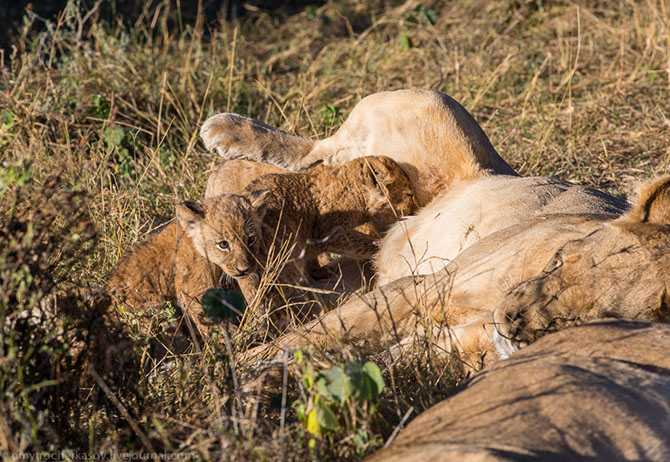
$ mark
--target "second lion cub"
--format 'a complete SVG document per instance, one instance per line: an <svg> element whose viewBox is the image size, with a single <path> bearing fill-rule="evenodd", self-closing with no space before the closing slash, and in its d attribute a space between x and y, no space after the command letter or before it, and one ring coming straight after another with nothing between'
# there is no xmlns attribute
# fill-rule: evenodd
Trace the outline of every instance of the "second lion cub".
<svg viewBox="0 0 670 462"><path fill-rule="evenodd" d="M274 174L264 176L250 183L241 195L226 194L203 201L202 205L187 202L177 208L178 221L201 255L218 266L228 275L236 280L249 304L256 295L264 268L279 264L278 281L285 284L295 284L316 271L318 253L329 251L358 259L371 258L377 249L376 240L392 223L415 210L414 192L408 178L395 162L385 157L365 157L350 161L338 167L317 166L304 173Z"/></svg>

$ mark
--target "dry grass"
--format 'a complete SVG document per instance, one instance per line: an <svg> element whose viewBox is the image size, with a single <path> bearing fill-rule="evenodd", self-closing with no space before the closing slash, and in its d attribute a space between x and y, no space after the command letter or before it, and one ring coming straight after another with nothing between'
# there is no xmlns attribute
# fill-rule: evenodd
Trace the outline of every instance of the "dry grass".
<svg viewBox="0 0 670 462"><path fill-rule="evenodd" d="M632 183L668 171L670 153L670 3L650 0L646 2L481 0L447 2L362 2L341 0L311 7L289 17L253 10L239 20L174 24L175 8L165 1L147 5L131 27L105 22L73 1L39 33L35 31L41 19L29 16L24 30L14 39L16 53L2 55L0 82L0 189L3 217L25 231L30 222L39 223L48 245L40 256L44 264L18 269L16 255L33 255L38 243L2 234L3 257L0 279L6 286L13 273L22 275L5 293L0 311L0 384L0 450L161 451L188 453L198 459L301 460L358 459L388 437L412 408L414 416L453 389L454 379L442 368L432 367L421 353L402 367L384 370L388 386L377 413L359 414L357 423L318 439L310 450L310 437L289 406L301 393L301 381L287 377L286 387L268 400L242 395L227 347L189 342L181 349L160 331L175 315L166 309L156 321L154 336L138 335L132 314L105 314L103 324L91 327L81 314L64 316L65 328L74 325L86 343L124 330L126 374L108 374L91 360L62 335L62 326L34 328L34 345L12 343L17 335L28 338L7 320L19 312L41 307L72 285L102 285L111 266L128 247L143 237L143 230L155 215L171 215L176 203L201 196L207 173L216 161L198 142L199 124L214 112L237 111L303 136L324 137L336 128L359 99L375 91L421 86L442 91L458 99L482 125L499 152L523 175L552 175L626 195ZM73 236L84 231L65 225L84 211L99 236L84 253L72 249ZM18 206L43 209L45 187L52 188L54 205L41 217L14 214ZM331 365L361 356L354 347L319 360ZM71 190L87 196L85 204L56 199ZM22 189L14 172L23 171L30 162L30 178ZM354 440L357 429L364 429L369 441ZM84 297L71 297L73 305L89 306ZM65 385L76 393L58 395ZM48 183L55 173L60 181Z"/></svg>

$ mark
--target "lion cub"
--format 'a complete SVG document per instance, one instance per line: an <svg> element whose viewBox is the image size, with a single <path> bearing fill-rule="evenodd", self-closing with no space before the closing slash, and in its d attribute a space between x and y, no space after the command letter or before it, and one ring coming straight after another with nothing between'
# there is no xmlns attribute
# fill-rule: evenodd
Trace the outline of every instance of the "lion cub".
<svg viewBox="0 0 670 462"><path fill-rule="evenodd" d="M220 268L210 262L198 253L189 237L184 233L183 228L174 221L151 235L118 261L108 280L107 286L110 292L118 296L128 306L137 312L144 312L157 307L168 301L177 304L194 323L203 335L209 335L214 323L202 310L200 302L201 296L209 289L224 285L228 288L235 288L234 284L223 277ZM205 197L242 192L248 183L266 174L288 172L272 165L241 160L231 160L219 165L211 174L208 180Z"/></svg>
<svg viewBox="0 0 670 462"><path fill-rule="evenodd" d="M270 216L276 224L280 217L272 204L286 195L289 199L281 229L288 230L287 223L301 226L300 213L311 214L329 211L315 226L314 214L303 221L312 223L312 235L318 238L309 248L302 242L307 275L318 275L317 255L324 249L336 249L348 254L337 241L344 239L341 229L361 223L357 230L378 235L401 216L414 211L413 193L406 178L392 161L384 158L369 158L356 161L338 168L316 167L307 173L272 174L252 182L246 190L238 191L235 180L249 175L266 173L265 165L242 161L229 161L214 172L208 183L208 191L202 206L188 203L178 208L178 219L147 238L118 262L108 280L108 288L132 308L142 312L170 301L179 306L205 337L210 334L215 324L200 307L200 298L207 289L220 286L226 275L236 278L248 296L255 292L258 282L257 259L265 264L267 257L249 253L248 248L255 249L260 244L259 237L274 237ZM221 234L232 234L225 248L222 238L216 240L213 248L202 244L198 247L185 229L202 236L217 230ZM359 243L359 248L353 254L367 258L375 249L373 237L351 232L351 244ZM236 259L236 264L225 263L212 257L219 253ZM228 174L235 178L224 185L220 180ZM216 192L225 193L216 198L206 197ZM306 224L300 234L305 242ZM277 178L286 175L290 179L283 181ZM244 246L240 246L239 236L243 236ZM299 208L289 206L297 200ZM284 238L276 235L278 244ZM299 204L307 196L305 204ZM236 196L233 191L243 193Z"/></svg>
<svg viewBox="0 0 670 462"><path fill-rule="evenodd" d="M317 254L327 251L358 259L370 259L377 250L377 239L393 223L403 216L413 212L415 208L414 193L408 178L394 161L385 157L365 157L350 161L338 167L317 166L304 173L272 174L264 176L250 183L241 195L227 194L205 200L201 205L187 202L177 208L178 221L202 257L212 262L237 281L247 301L252 303L260 284L260 278L264 270L279 266L278 281L283 284L295 284L307 279L307 275L318 271Z"/></svg>
<svg viewBox="0 0 670 462"><path fill-rule="evenodd" d="M107 286L111 293L120 297L124 303L136 311L143 312L169 301L179 306L194 323L202 334L208 335L214 325L213 320L208 317L200 307L200 296L210 288L218 287L222 274L221 270L198 253L190 239L184 232L182 227L174 221L150 236L122 258L116 265L108 280Z"/></svg>

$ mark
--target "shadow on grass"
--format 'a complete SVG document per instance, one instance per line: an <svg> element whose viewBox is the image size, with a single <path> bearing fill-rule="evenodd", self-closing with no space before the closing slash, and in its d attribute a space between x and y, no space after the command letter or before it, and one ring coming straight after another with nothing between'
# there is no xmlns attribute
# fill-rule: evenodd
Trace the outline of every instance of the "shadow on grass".
<svg viewBox="0 0 670 462"><path fill-rule="evenodd" d="M146 2L138 0L125 1L113 0L104 1L90 0L75 1L83 12L87 12L96 7L95 15L104 22L111 24L121 21L126 27L131 27L144 16L152 17L148 14L167 7L170 12L168 19L168 27L169 31L180 30L196 23L200 7L206 24L213 23L222 18L230 19L241 18L261 12L266 12L274 16L289 16L302 11L309 5L321 5L326 2L319 0L229 0L225 1L207 0L167 0ZM56 22L59 14L74 0L33 1L29 0L18 0L0 5L0 46L7 54L11 52L11 47L15 37L20 34L25 16L36 15L38 20L32 27L34 33L45 30L45 21Z"/></svg>

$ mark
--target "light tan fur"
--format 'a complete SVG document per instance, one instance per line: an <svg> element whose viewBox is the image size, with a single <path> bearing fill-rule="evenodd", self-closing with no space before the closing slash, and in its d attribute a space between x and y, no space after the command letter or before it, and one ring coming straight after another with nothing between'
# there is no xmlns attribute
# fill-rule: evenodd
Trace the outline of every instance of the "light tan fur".
<svg viewBox="0 0 670 462"><path fill-rule="evenodd" d="M488 361L509 353L505 346L497 351L494 347L493 313L504 309L511 296L518 313L539 312L546 306L549 310L536 322L526 322L520 331L505 331L506 319L495 316L506 343L513 350L518 347L516 336L527 335L534 339L544 332L604 316L651 321L668 321L670 277L670 218L665 215L670 197L662 193L670 182L668 177L650 186L640 197L656 197L637 204L630 213L618 218L613 215L556 214L537 217L497 232L477 242L461 253L443 270L430 275L402 278L346 303L293 333L249 352L248 361L270 358L287 346L297 347L311 343L333 349L343 338L364 346L375 354L390 348L398 355L418 337L426 338L446 352L458 352L475 369L483 356ZM543 297L534 305L534 298L524 299L527 285ZM560 273L554 271L555 277L545 277L557 258L561 260ZM639 220L640 216L654 216L659 223ZM568 248L568 258L562 257Z"/></svg>
<svg viewBox="0 0 670 462"><path fill-rule="evenodd" d="M611 224L621 231L615 242L607 229L598 229L580 239L570 241L561 247L538 276L514 287L500 303L494 314L496 326L496 345L500 352L508 354L548 333L593 319L612 317L670 322L670 255L667 243L670 230L670 179L664 178L652 183L641 189L635 208Z"/></svg>
<svg viewBox="0 0 670 462"><path fill-rule="evenodd" d="M499 362L476 375L450 397L427 410L400 432L389 447L374 454L365 461L372 462L396 462L412 460L437 462L456 461L479 461L638 460L655 461L670 460L670 407L667 400L670 392L670 327L666 325L607 320L565 330L546 337L507 360Z"/></svg>
<svg viewBox="0 0 670 462"><path fill-rule="evenodd" d="M438 196L417 214L395 224L386 235L375 259L377 274L377 284L383 285L405 276L434 273L445 268L458 254L479 240L495 232L520 223L534 216L556 213L622 214L628 205L623 201L593 189L546 177L514 177L502 175L495 175L458 182Z"/></svg>
<svg viewBox="0 0 670 462"><path fill-rule="evenodd" d="M361 156L385 155L397 162L409 177L416 191L419 204L424 206L437 194L455 182L490 173L516 175L498 154L479 125L460 104L445 94L429 90L398 90L373 94L359 102L336 133L328 138L316 141L292 135L253 119L236 114L224 113L210 117L201 128L201 136L207 149L218 152L225 159L240 158L265 162L294 170L302 170L317 164L336 165Z"/></svg>
<svg viewBox="0 0 670 462"><path fill-rule="evenodd" d="M227 160L213 169L208 178L206 189L204 196L205 199L215 197L224 194L239 194L253 181L265 175L290 173L290 170L283 169L269 164L242 160Z"/></svg>
<svg viewBox="0 0 670 462"><path fill-rule="evenodd" d="M280 248L286 249L290 262L283 266L279 280L285 283L295 284L304 280L305 273L313 273L317 268L306 268L305 264L312 265L320 252L329 251L359 259L370 258L377 249L376 239L400 216L411 212L414 208L414 194L408 178L393 161L385 157L367 157L350 161L338 167L317 166L304 173L266 175L249 184L241 195L224 195L204 200L202 206L187 204L177 207L177 215L180 223L202 256L219 266L224 272L237 280L247 301L253 300L259 287L262 270L271 264L272 259L278 257ZM363 225L370 227L376 235L364 234L354 229Z"/></svg>

